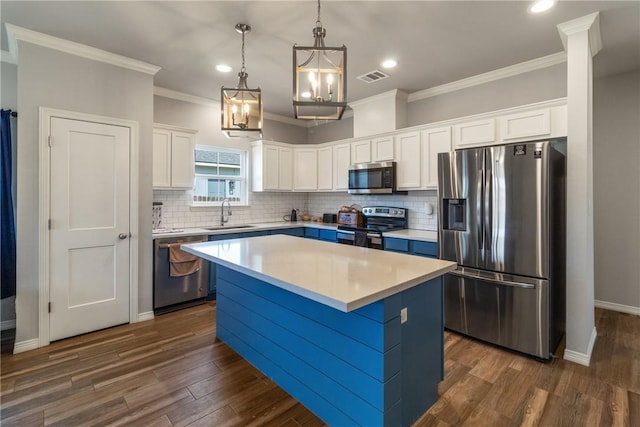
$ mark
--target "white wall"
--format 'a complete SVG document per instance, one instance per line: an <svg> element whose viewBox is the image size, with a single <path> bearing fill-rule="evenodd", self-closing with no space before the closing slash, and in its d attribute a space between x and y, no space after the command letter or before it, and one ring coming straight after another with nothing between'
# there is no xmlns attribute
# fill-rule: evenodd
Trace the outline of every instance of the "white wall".
<svg viewBox="0 0 640 427"><path fill-rule="evenodd" d="M594 134L593 141L594 211L595 299L597 304L610 303L622 306L617 308L640 314L640 210L640 71L636 71L594 80Z"/></svg>
<svg viewBox="0 0 640 427"><path fill-rule="evenodd" d="M45 107L61 109L137 121L139 125L139 231L139 312L152 311L152 258L151 213L152 194L151 187L153 100L153 76L90 60L19 41L19 62L17 78L17 88L19 109L17 168L18 180L17 215L17 253L18 257L16 311L17 320L16 343L38 338L38 216L39 174L38 107Z"/></svg>

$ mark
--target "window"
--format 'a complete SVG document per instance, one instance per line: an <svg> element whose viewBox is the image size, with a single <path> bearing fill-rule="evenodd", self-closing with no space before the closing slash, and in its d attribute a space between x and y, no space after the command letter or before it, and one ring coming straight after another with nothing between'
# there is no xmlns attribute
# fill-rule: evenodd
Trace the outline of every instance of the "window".
<svg viewBox="0 0 640 427"><path fill-rule="evenodd" d="M226 198L237 204L247 204L247 181L246 152L215 147L197 146L195 150L195 181L193 193L193 199L194 205L204 205L217 204Z"/></svg>

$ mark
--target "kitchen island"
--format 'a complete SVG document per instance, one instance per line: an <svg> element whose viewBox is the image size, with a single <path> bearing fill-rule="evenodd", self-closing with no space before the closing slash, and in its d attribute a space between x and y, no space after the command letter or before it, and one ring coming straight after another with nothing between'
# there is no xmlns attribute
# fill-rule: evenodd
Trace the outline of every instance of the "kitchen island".
<svg viewBox="0 0 640 427"><path fill-rule="evenodd" d="M275 235L184 245L180 247L217 264L217 336L313 412L330 425L409 426L437 400L437 383L443 379L443 324L441 275L455 268L455 263L389 252L280 235Z"/></svg>

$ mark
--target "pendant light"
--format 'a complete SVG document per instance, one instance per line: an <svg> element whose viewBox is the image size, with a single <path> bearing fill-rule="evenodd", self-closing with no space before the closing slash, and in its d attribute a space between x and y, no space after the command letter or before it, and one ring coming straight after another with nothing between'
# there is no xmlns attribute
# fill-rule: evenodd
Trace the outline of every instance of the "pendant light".
<svg viewBox="0 0 640 427"><path fill-rule="evenodd" d="M346 47L326 47L324 41L326 31L322 26L320 18L320 0L318 0L316 26L313 30L314 46L293 46L293 106L296 119L325 120L340 120L347 106L346 97Z"/></svg>
<svg viewBox="0 0 640 427"><path fill-rule="evenodd" d="M238 23L235 27L236 31L242 34L242 66L238 75L239 79L237 87L233 88L221 87L221 129L227 137L249 137L262 138L263 108L262 110L261 88L249 89L247 85L247 80L248 74L246 74L244 44L245 34L251 32L251 28L248 24Z"/></svg>

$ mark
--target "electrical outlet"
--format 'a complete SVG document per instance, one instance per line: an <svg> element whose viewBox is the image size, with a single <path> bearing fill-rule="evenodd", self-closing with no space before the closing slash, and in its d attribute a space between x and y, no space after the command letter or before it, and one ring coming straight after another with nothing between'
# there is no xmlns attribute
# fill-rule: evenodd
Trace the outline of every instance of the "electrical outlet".
<svg viewBox="0 0 640 427"><path fill-rule="evenodd" d="M403 323L407 322L408 318L408 310L405 306L405 308L402 308L400 313L401 317L401 323Z"/></svg>

